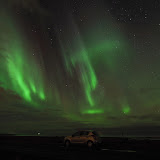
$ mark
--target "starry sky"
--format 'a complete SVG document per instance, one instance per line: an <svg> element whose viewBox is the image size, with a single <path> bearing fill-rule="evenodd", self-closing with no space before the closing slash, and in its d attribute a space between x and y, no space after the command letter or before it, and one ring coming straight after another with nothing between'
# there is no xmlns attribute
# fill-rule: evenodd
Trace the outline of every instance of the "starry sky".
<svg viewBox="0 0 160 160"><path fill-rule="evenodd" d="M0 3L0 129L0 134L12 134L35 135L39 132L43 135L64 135L71 134L77 130L84 129L97 129L102 135L109 136L119 136L123 133L127 135L137 136L156 136L160 134L160 44L160 0L152 0L148 2L144 0L68 0L59 0L55 1L49 0L2 0Z"/></svg>

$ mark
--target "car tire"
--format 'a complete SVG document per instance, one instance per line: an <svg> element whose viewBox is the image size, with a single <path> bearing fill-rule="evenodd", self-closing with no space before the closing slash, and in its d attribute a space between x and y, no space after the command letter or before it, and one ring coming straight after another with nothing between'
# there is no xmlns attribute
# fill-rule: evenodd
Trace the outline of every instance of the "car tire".
<svg viewBox="0 0 160 160"><path fill-rule="evenodd" d="M93 142L92 141L88 141L87 144L88 149L91 151L93 148Z"/></svg>
<svg viewBox="0 0 160 160"><path fill-rule="evenodd" d="M66 140L65 143L65 149L68 149L70 145L70 141L68 140Z"/></svg>

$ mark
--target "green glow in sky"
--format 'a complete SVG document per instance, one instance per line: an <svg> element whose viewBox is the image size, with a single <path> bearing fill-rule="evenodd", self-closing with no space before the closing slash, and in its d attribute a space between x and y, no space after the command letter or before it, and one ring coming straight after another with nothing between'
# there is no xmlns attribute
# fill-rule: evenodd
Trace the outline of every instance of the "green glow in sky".
<svg viewBox="0 0 160 160"><path fill-rule="evenodd" d="M123 103L123 94L118 96L113 100L111 95L112 93L112 89L109 90L110 85L109 84L108 78L116 74L121 64L121 58L128 53L125 50L125 42L121 34L117 34L111 26L107 26L110 28L110 36L106 36L105 33L104 27L99 26L99 22L94 24L90 23L86 28L87 32L79 34L79 28L76 24L72 18L69 29L68 35L58 37L62 51L58 54L63 54L63 60L64 66L59 65L58 70L55 75L55 80L51 79L50 81L54 81L54 86L51 92L50 99L52 99L52 104L56 105L62 109L62 107L70 119L87 123L90 122L103 123L105 117L103 113L109 114L114 111L116 112L114 108L119 108L119 113L130 114L130 109L129 105L122 105L127 103ZM41 105L40 101L45 101L49 96L44 84L44 74L41 69L41 67L37 58L33 56L33 52L31 43L27 41L24 35L19 28L18 24L14 24L10 16L1 16L0 20L8 19L1 27L2 30L7 27L8 32L1 39L3 48L0 53L1 58L0 61L0 86L8 90L14 91L14 93L20 96L24 101L37 106ZM66 87L62 88L67 79L76 79L76 82L67 82L70 84ZM68 86L75 84L75 93ZM65 75L62 71L65 65ZM72 101L76 99L76 104ZM7 36L7 40L3 38ZM55 74L50 71L50 74ZM76 92L78 96L76 98ZM112 86L114 91L114 86Z"/></svg>
<svg viewBox="0 0 160 160"><path fill-rule="evenodd" d="M5 122L1 124L2 132L7 133L14 132L19 126L19 132L24 126L24 133L28 129L33 133L47 131L51 132L64 129L70 130L78 128L108 128L117 127L120 132L128 126L134 127L149 124L150 127L152 124L159 125L160 103L160 82L160 62L159 64L160 55L159 34L158 25L151 26L147 23L139 26L130 22L122 23L117 20L117 16L113 16L110 11L112 3L107 3L102 0L95 0L92 4L87 1L82 5L77 4L75 12L71 12L75 4L64 6L64 1L60 7L63 11L59 15L59 9L52 12L51 8L47 8L37 0L33 5L45 8L46 13L39 13L35 10L28 10L25 6L16 4L12 6L7 4L8 0L2 0L5 4L0 3L0 118ZM15 0L17 3L25 0ZM25 10L28 16L20 10ZM6 127L6 132L2 130ZM18 115L16 119L14 115ZM145 26L145 30L142 31Z"/></svg>
<svg viewBox="0 0 160 160"><path fill-rule="evenodd" d="M89 59L87 51L80 40L80 38L77 38L78 43L74 44L78 47L76 48L80 48L79 50L75 49L75 52L71 46L68 50L64 48L64 47L61 41L61 46L63 51L64 57L65 62L67 71L73 76L73 71L72 73L73 68L76 69L78 69L79 75L78 73L80 83L82 84L86 99L91 107L93 107L95 104L94 100L92 96L92 93L96 88L98 81L93 67ZM67 53L64 51L66 50L68 51ZM67 55L65 55L66 53Z"/></svg>
<svg viewBox="0 0 160 160"><path fill-rule="evenodd" d="M41 100L45 100L45 95L43 91L39 91L39 96Z"/></svg>
<svg viewBox="0 0 160 160"><path fill-rule="evenodd" d="M5 20L1 28L2 33L1 34L1 44L2 48L0 54L1 59L0 62L0 86L6 89L6 90L10 90L14 91L14 93L19 95L21 98L30 103L35 104L37 103L36 100L38 96L40 100L45 100L45 96L44 89L42 74L36 61L33 57L28 48L28 47L24 44L28 42L23 38L23 34L20 34L20 31L17 31L18 25L15 25L7 14L6 15L1 14L0 19L2 22L5 18ZM7 34L2 32L7 28ZM6 37L3 37L3 34L5 34Z"/></svg>
<svg viewBox="0 0 160 160"><path fill-rule="evenodd" d="M122 109L124 114L126 114L130 113L130 107L128 106L124 106L126 107L122 107L124 108Z"/></svg>
<svg viewBox="0 0 160 160"><path fill-rule="evenodd" d="M85 114L100 114L104 113L104 111L100 109L95 109L91 110L86 110L81 113Z"/></svg>
<svg viewBox="0 0 160 160"><path fill-rule="evenodd" d="M119 114L121 111L120 107L123 102L123 93L122 96L122 103L119 97L113 101L110 98L110 94L106 87L105 89L103 86L105 83L107 87L111 87L107 84L108 80L107 77L116 74L122 62L118 59L126 58L127 59L128 57L126 44L124 38L121 34L116 31L116 28L112 27L112 24L108 25L105 20L101 20L101 25L95 22L86 24L86 28L87 32L80 34L78 28L72 19L68 28L72 28L64 38L62 35L59 36L59 40L64 59L65 66L67 71L72 77L77 76L82 88L78 88L80 90L82 89L86 100L85 103L83 96L78 98L83 101L77 108L77 104L75 107L83 114L96 115L96 118L106 111L108 111L107 106L119 107ZM123 113L127 114L130 112L130 108L123 107ZM104 35L106 28L103 26L107 26L109 30L109 36ZM72 115L75 113L70 113L70 117L72 117L76 120L75 116ZM100 81L105 81L102 85ZM89 121L93 121L92 117ZM105 95L106 92L108 96Z"/></svg>

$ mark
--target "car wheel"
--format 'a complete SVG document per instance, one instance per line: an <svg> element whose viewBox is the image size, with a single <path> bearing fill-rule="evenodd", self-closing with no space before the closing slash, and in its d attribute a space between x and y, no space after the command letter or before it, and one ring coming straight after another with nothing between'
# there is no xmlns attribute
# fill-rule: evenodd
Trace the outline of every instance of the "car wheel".
<svg viewBox="0 0 160 160"><path fill-rule="evenodd" d="M90 150L93 146L93 142L92 141L89 141L88 140L87 145Z"/></svg>
<svg viewBox="0 0 160 160"><path fill-rule="evenodd" d="M70 141L68 140L66 140L65 143L65 148L68 149L70 145Z"/></svg>

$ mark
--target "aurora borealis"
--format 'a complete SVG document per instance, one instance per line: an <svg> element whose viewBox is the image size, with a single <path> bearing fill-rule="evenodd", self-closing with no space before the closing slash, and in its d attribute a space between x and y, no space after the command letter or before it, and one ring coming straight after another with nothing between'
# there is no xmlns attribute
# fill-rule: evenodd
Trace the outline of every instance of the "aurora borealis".
<svg viewBox="0 0 160 160"><path fill-rule="evenodd" d="M150 18L155 7L145 2L130 6L130 1L126 3L122 0L109 0L108 2L101 0L86 1L82 0L70 0L67 2L62 0L61 2L48 0L45 3L39 0L33 1L13 0L1 1L0 20L0 118L2 133L29 134L34 134L41 132L46 135L54 133L63 135L79 128L98 128L103 134L103 130L115 129L118 134L123 130L127 131L127 127L133 130L137 127L148 128L149 132L151 127L159 127L160 123L159 119L160 109L159 91L160 85L160 66L159 62L160 54L160 49L159 44L160 38L159 19ZM141 10L133 14L135 8ZM131 135L137 133L134 131ZM138 21L140 17L142 21Z"/></svg>
<svg viewBox="0 0 160 160"><path fill-rule="evenodd" d="M27 46L23 45L26 43L22 43L26 40L20 36L19 29L14 23L8 15L5 15L5 11L3 12L1 16L1 21L6 21L5 24L1 24L1 33L2 37L1 40L2 44L1 55L1 71L0 75L1 87L5 89L6 90L11 90L16 94L20 96L21 98L27 102L31 103L35 103L33 99L36 97L40 100L44 100L45 99L45 95L43 87L43 83L42 74L39 70L39 66L33 58L30 58L30 55L25 52L30 52L27 48ZM7 34L3 34L6 32L3 30L7 30ZM34 69L34 72L31 67L31 65Z"/></svg>

